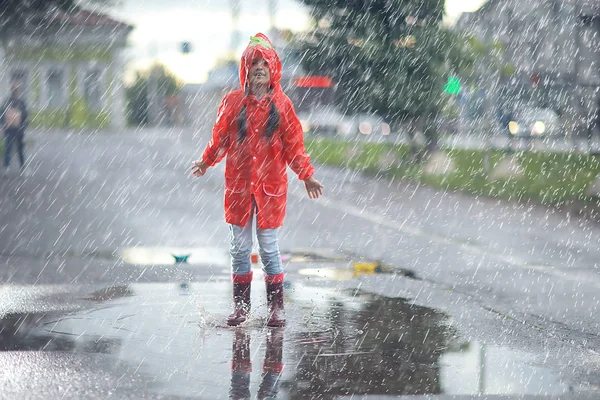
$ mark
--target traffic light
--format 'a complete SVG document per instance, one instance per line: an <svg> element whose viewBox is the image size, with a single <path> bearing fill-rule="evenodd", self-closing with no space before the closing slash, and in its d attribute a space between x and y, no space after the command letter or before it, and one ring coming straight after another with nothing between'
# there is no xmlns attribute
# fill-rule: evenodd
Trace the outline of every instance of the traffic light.
<svg viewBox="0 0 600 400"><path fill-rule="evenodd" d="M187 54L191 52L192 50L192 46L190 42L189 42L186 41L181 43L181 51L183 54Z"/></svg>
<svg viewBox="0 0 600 400"><path fill-rule="evenodd" d="M456 95L461 92L461 88L459 78L453 76L449 76L447 82L444 86L444 92L451 95Z"/></svg>

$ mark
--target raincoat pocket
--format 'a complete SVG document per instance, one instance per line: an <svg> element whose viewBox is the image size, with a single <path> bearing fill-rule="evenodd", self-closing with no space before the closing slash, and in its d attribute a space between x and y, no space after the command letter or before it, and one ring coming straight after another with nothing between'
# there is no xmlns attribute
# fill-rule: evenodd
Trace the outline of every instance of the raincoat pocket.
<svg viewBox="0 0 600 400"><path fill-rule="evenodd" d="M263 186L263 190L266 195L272 197L280 197L286 194L287 184L283 183L264 183Z"/></svg>

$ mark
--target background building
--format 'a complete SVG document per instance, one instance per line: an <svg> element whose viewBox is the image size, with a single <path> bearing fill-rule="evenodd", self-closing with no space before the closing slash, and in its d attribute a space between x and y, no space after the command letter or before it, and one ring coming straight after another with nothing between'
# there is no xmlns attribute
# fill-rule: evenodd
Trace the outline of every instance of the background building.
<svg viewBox="0 0 600 400"><path fill-rule="evenodd" d="M124 63L121 53L132 27L98 13L82 10L70 13L54 9L47 13L31 17L31 27L25 27L19 33L5 37L0 56L0 97L7 97L10 82L20 81L21 91L30 110L32 127L53 128L123 128L126 124L124 88L122 82Z"/></svg>
<svg viewBox="0 0 600 400"><path fill-rule="evenodd" d="M499 55L503 64L511 69L511 73L504 76L487 68L487 73L491 78L484 89L496 114L502 114L497 109L506 109L525 103L554 109L564 120L566 129L576 130L583 128L574 126L580 123L588 127L598 114L598 105L600 82L599 55L600 46L600 2L588 0L533 0L525 2L514 0L490 0L477 11L470 13L462 13L455 28L473 34L484 43L500 45L503 50Z"/></svg>

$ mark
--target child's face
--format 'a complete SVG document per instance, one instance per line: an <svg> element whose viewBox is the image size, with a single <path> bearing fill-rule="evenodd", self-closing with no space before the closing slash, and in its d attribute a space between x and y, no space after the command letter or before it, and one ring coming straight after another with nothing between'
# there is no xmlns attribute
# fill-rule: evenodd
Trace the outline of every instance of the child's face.
<svg viewBox="0 0 600 400"><path fill-rule="evenodd" d="M252 65L249 72L249 82L251 86L256 85L265 85L269 84L270 80L270 74L267 62L262 58L257 58L253 60Z"/></svg>

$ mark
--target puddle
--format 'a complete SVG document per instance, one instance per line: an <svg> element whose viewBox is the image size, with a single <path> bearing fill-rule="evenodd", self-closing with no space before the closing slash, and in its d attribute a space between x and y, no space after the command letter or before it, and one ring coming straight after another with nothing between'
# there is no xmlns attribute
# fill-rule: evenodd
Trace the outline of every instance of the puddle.
<svg viewBox="0 0 600 400"><path fill-rule="evenodd" d="M282 251L282 254L287 254L292 262L340 262L347 261L348 257L338 252L331 249L321 248L298 248L290 251Z"/></svg>
<svg viewBox="0 0 600 400"><path fill-rule="evenodd" d="M476 342L462 344L446 351L440 359L440 382L443 390L454 394L467 395L487 394L496 395L519 393L523 393L535 395L553 395L569 392L569 386L560 380L547 368L535 364L535 358L530 354L503 347Z"/></svg>
<svg viewBox="0 0 600 400"><path fill-rule="evenodd" d="M230 261L228 252L218 248L208 248L156 247L132 247L121 249L117 252L118 256L126 263L140 265L167 265L180 263L189 264L208 264L228 266ZM340 260L341 256L334 252L323 249L317 249L311 252L308 248L290 251L282 251L281 256L284 263L291 262L295 263L328 262L334 262ZM257 251L253 251L252 260L255 264L259 262Z"/></svg>
<svg viewBox="0 0 600 400"><path fill-rule="evenodd" d="M303 268L298 270L299 275L318 277L323 280L338 281L346 281L351 280L362 275L383 274L400 274L407 276L414 277L414 274L409 274L403 270L393 270L391 267L374 262L351 262L348 266Z"/></svg>
<svg viewBox="0 0 600 400"><path fill-rule="evenodd" d="M190 248L168 247L163 248L153 247L132 247L120 249L118 253L120 258L126 263L140 265L167 265L176 264L180 262L187 264L199 264L206 265L210 264L214 265L229 266L229 255L220 249L216 248Z"/></svg>
<svg viewBox="0 0 600 400"><path fill-rule="evenodd" d="M560 395L570 388L548 368L536 364L534 356L503 347L463 341L447 329L448 317L434 310L414 305L402 299L392 299L360 292L311 287L293 281L293 289L286 291L286 308L288 324L285 329L263 329L266 312L264 286L257 282L252 290L253 315L247 326L236 329L223 327L223 320L229 312L230 283L225 282L189 283L185 288L175 284L138 284L95 291L85 296L90 307L70 313L9 314L0 319L0 349L16 351L43 350L32 354L48 354L52 352L109 356L128 365L152 384L148 390L171 396L196 396L213 399L237 398L332 399L338 396L446 394L451 395L492 394L511 395ZM98 371L90 369L81 373L93 374Z"/></svg>
<svg viewBox="0 0 600 400"><path fill-rule="evenodd" d="M350 268L304 268L297 271L301 275L318 277L327 280L344 281L348 281L353 279L357 276L354 270Z"/></svg>
<svg viewBox="0 0 600 400"><path fill-rule="evenodd" d="M134 294L126 284L122 286L113 286L102 289L91 293L85 300L100 301L104 301L113 300L117 298L131 296Z"/></svg>

